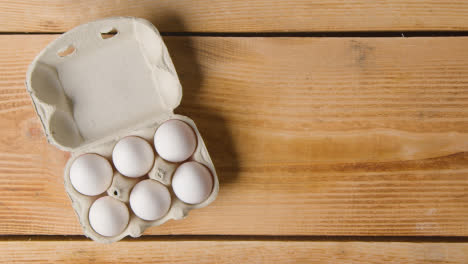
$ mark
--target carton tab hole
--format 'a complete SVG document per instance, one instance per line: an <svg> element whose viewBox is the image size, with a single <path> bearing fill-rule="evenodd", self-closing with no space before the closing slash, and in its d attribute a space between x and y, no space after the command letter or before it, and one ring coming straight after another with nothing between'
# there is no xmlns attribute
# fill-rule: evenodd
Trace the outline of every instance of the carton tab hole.
<svg viewBox="0 0 468 264"><path fill-rule="evenodd" d="M109 29L111 30L105 30L101 31L101 38L104 39L108 39L114 37L118 33L117 29L113 28Z"/></svg>
<svg viewBox="0 0 468 264"><path fill-rule="evenodd" d="M75 52L76 49L75 48L73 45L70 45L66 47L67 48L62 49L57 52L57 55L61 57L65 57Z"/></svg>

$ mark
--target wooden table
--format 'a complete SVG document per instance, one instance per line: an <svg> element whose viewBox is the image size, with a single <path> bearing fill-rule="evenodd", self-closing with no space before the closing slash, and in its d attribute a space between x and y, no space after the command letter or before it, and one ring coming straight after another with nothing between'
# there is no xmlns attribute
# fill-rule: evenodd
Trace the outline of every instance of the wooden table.
<svg viewBox="0 0 468 264"><path fill-rule="evenodd" d="M284 263L468 263L468 1L361 1L357 0L281 1L90 1L0 1L0 234L0 262L5 263ZM163 34L184 88L183 102L176 112L192 117L198 125L218 171L221 187L218 199L208 207L190 212L189 218L149 229L142 238L125 240L111 245L101 245L84 238L63 186L62 172L69 155L47 144L24 85L26 69L36 54L61 33L87 21L115 15L139 16L152 21Z"/></svg>

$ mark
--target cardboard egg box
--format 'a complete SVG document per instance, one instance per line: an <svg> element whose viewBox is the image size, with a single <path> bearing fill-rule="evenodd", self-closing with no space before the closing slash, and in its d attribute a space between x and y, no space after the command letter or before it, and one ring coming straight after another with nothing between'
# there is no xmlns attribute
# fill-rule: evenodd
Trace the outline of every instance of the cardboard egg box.
<svg viewBox="0 0 468 264"><path fill-rule="evenodd" d="M85 235L96 241L106 243L117 241L126 236L139 237L148 227L160 225L171 219L183 219L190 210L206 206L216 199L219 188L219 184L215 169L202 138L194 122L187 117L174 114L173 110L181 103L182 89L175 69L166 47L157 29L149 22L143 19L128 17L112 17L81 25L62 35L46 47L34 60L28 69L26 84L49 143L72 154L65 168L64 177L65 188L71 200ZM72 163L79 156L86 153L96 153L106 158L112 165L112 152L115 145L123 137L138 136L152 143L155 132L160 124L169 119L179 119L191 126L197 137L197 147L194 153L188 160L196 161L206 166L213 176L213 188L209 197L202 203L193 205L182 202L175 195L170 185L172 175L180 163L171 163L164 160L155 153L156 158L153 167L146 177L130 178L123 176L114 168L113 182L107 192L97 196L86 196L75 190L70 181L69 172ZM158 181L165 185L171 193L172 202L168 213L160 219L153 221L146 221L139 218L133 213L129 205L129 195L134 185L140 181L148 178ZM95 200L107 195L126 203L130 215L129 223L122 234L112 237L104 237L95 232L89 224L88 215L90 207Z"/></svg>

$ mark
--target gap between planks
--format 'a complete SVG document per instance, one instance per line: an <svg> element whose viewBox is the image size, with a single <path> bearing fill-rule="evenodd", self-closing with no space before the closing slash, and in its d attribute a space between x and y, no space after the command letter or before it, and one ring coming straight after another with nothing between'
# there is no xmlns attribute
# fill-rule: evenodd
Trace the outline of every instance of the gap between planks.
<svg viewBox="0 0 468 264"><path fill-rule="evenodd" d="M159 241L262 241L266 242L271 241L281 241L285 242L292 241L317 242L377 242L381 243L390 242L427 243L468 243L468 237L438 236L316 236L312 235L308 236L285 236L251 235L144 235L138 238L126 237L120 241L126 242ZM0 235L0 242L3 241L93 241L83 235Z"/></svg>
<svg viewBox="0 0 468 264"><path fill-rule="evenodd" d="M416 37L464 37L468 36L468 31L416 31L400 32L384 31L380 32L376 31L357 31L353 32L160 32L161 35L167 37L175 37L179 36L184 37L240 37L244 38L253 37L294 37L337 38L392 38L407 37L411 38ZM66 32L0 32L0 35L59 35Z"/></svg>

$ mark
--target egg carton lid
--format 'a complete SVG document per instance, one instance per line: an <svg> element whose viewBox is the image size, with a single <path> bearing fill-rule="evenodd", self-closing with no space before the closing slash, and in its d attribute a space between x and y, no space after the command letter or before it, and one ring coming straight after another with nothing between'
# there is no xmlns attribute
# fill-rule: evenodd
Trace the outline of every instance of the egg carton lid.
<svg viewBox="0 0 468 264"><path fill-rule="evenodd" d="M147 126L168 115L181 103L182 88L168 51L157 29L147 20L131 17L111 17L81 25L63 34L41 51L28 68L26 86L43 126L48 142L63 150L72 151L123 135L132 130Z"/></svg>

